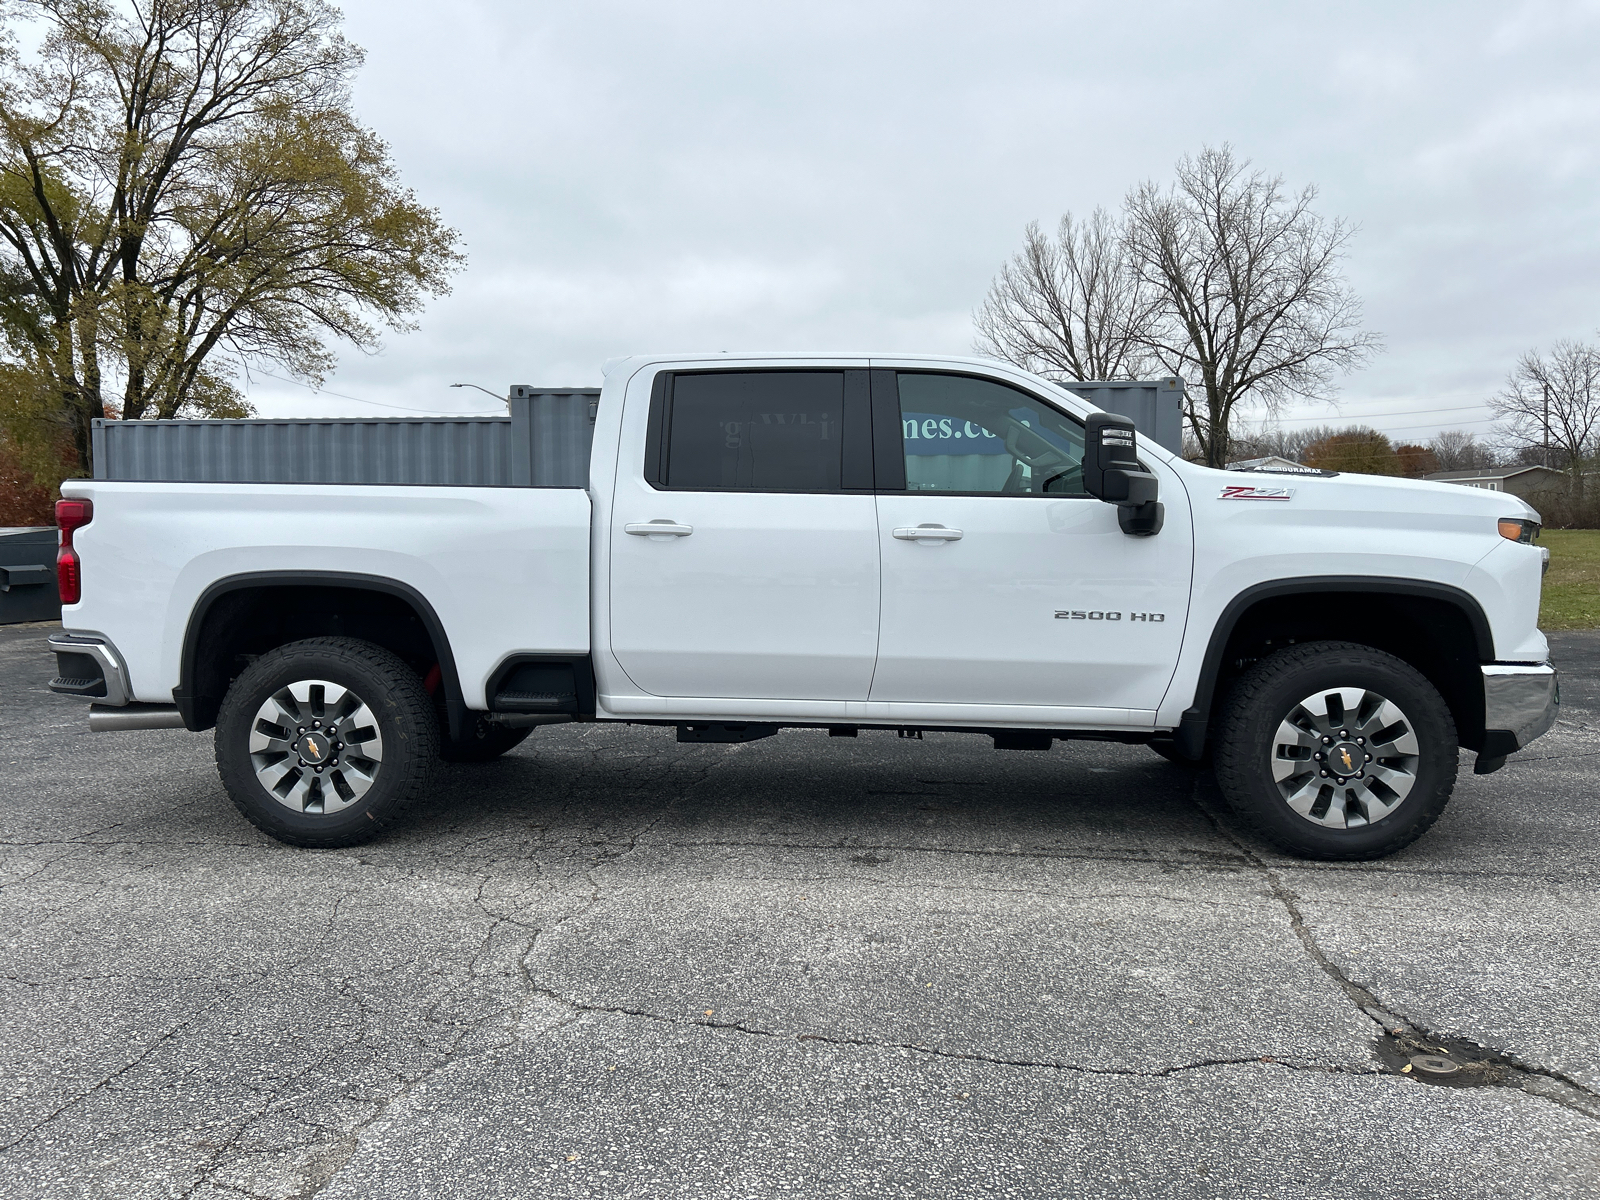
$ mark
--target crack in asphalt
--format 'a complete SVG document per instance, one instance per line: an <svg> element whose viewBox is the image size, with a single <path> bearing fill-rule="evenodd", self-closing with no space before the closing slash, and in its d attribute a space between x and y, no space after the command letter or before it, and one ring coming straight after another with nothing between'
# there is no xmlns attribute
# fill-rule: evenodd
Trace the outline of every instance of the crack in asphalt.
<svg viewBox="0 0 1600 1200"><path fill-rule="evenodd" d="M533 932L525 947L516 955L517 969L525 985L521 994L499 1010L464 1029L428 1068L405 1082L401 1088L379 1102L375 1112L346 1131L329 1152L319 1158L308 1189L295 1194L294 1200L310 1200L331 1183L354 1157L365 1134L403 1100L462 1057L476 1057L501 1051L521 1040L515 1033L530 994L542 994L528 969L526 960L547 928L534 927L494 910L483 900L484 892L495 877L483 873L473 896L473 903L489 920L483 936L467 964L467 980L480 979L479 967L492 950L496 931L507 925ZM581 873L590 890L580 909L556 919L550 930L590 912L603 898L603 887L593 876L600 865L611 865L636 850L639 839L666 815L663 810L631 835L621 851L598 861ZM470 1032L503 1018L509 1018L514 1033L508 1040L465 1051L461 1047ZM723 760L709 763L690 780L679 784L680 800ZM555 1027L547 1027L540 1032L547 1036Z"/></svg>
<svg viewBox="0 0 1600 1200"><path fill-rule="evenodd" d="M1306 1063L1271 1055L1204 1059L1148 1070L1132 1068L1096 1067L1048 1059L1007 1058L978 1052L949 1050L914 1042L901 1042L832 1034L804 1033L798 1034L755 1027L740 1022L681 1017L617 1005L602 1005L572 999L542 985L534 984L536 993L577 1014L593 1013L631 1017L680 1028L701 1028L774 1040L899 1051L936 1058L1024 1069L1038 1069L1099 1076L1147 1078L1166 1078L1185 1071L1223 1066L1272 1065L1294 1070L1366 1076L1385 1074L1377 1069L1356 1069L1336 1064ZM552 1030L572 1023L563 1022Z"/></svg>
<svg viewBox="0 0 1600 1200"><path fill-rule="evenodd" d="M0 1153L4 1153L32 1137L36 1133L50 1124L109 1085L115 1080L133 1069L163 1046L189 1023L185 1021L172 1027L155 1039L135 1057L88 1088L78 1093L17 1136L0 1144Z"/></svg>
<svg viewBox="0 0 1600 1200"><path fill-rule="evenodd" d="M1214 827L1220 836L1234 846L1239 856L1264 879L1272 895L1288 913L1291 929L1312 961L1383 1034L1394 1040L1409 1053L1429 1053L1439 1048L1440 1041L1465 1040L1438 1033L1397 1012L1370 989L1352 980L1320 947L1299 904L1299 896L1285 884L1281 876L1232 831L1212 807L1201 801L1200 793L1204 780L1197 779L1191 793L1191 801ZM1510 1053L1473 1042L1483 1053L1483 1061L1504 1071L1500 1078L1485 1080L1492 1086L1513 1087L1517 1090L1548 1100L1593 1119L1600 1120L1600 1094L1561 1071L1525 1062ZM1525 1087L1524 1076L1536 1077L1556 1086Z"/></svg>

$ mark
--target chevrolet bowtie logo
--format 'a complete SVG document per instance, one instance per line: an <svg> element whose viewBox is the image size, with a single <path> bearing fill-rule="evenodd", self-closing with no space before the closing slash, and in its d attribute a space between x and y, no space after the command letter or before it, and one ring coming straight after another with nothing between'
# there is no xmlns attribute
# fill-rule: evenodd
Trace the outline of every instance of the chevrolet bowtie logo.
<svg viewBox="0 0 1600 1200"><path fill-rule="evenodd" d="M308 737L306 743L307 748L313 758L320 757L322 753L321 749L313 738ZM1345 758L1348 760L1348 753Z"/></svg>
<svg viewBox="0 0 1600 1200"><path fill-rule="evenodd" d="M1351 754L1347 748L1341 748L1340 753L1344 768L1347 772L1352 771L1354 766Z"/></svg>

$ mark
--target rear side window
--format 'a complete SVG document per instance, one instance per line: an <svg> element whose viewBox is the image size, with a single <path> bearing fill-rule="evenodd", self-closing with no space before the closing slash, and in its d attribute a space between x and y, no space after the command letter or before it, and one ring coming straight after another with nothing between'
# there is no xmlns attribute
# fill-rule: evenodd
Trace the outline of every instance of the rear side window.
<svg viewBox="0 0 1600 1200"><path fill-rule="evenodd" d="M683 489L800 492L836 491L841 487L844 371L759 371L674 375L667 402L662 476L666 487Z"/></svg>
<svg viewBox="0 0 1600 1200"><path fill-rule="evenodd" d="M897 377L907 490L1000 495L1081 495L1084 426L1026 393L997 382L966 376L902 371Z"/></svg>

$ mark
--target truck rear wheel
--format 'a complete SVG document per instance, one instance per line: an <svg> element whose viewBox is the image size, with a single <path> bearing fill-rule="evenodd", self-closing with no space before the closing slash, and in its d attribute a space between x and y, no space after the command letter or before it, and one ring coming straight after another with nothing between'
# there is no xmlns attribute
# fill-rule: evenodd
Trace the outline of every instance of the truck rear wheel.
<svg viewBox="0 0 1600 1200"><path fill-rule="evenodd" d="M1352 643L1328 641L1301 644L1271 654L1237 681L1228 699L1214 744L1215 774L1228 802L1264 836L1294 855L1325 860L1366 860L1389 855L1416 840L1440 816L1451 794L1458 764L1456 731L1448 705L1428 680L1409 664L1387 653Z"/></svg>
<svg viewBox="0 0 1600 1200"><path fill-rule="evenodd" d="M374 644L347 638L314 638L279 647L258 658L233 682L221 706L215 733L216 755L223 783L238 810L263 832L289 845L338 848L369 840L389 828L401 810L423 793L439 754L439 736L432 705L420 677L397 655Z"/></svg>

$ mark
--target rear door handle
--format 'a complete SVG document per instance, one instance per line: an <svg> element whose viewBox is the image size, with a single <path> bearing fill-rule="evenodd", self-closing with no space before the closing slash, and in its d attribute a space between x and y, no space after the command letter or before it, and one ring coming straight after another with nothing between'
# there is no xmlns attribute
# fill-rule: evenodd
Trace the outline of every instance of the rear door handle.
<svg viewBox="0 0 1600 1200"><path fill-rule="evenodd" d="M655 519L646 523L626 523L624 529L627 534L652 537L663 536L683 537L693 534L693 526L677 523L667 519Z"/></svg>
<svg viewBox="0 0 1600 1200"><path fill-rule="evenodd" d="M963 530L948 528L938 524L923 524L916 527L898 527L893 529L893 537L897 539L911 541L929 545L960 540L963 536Z"/></svg>

